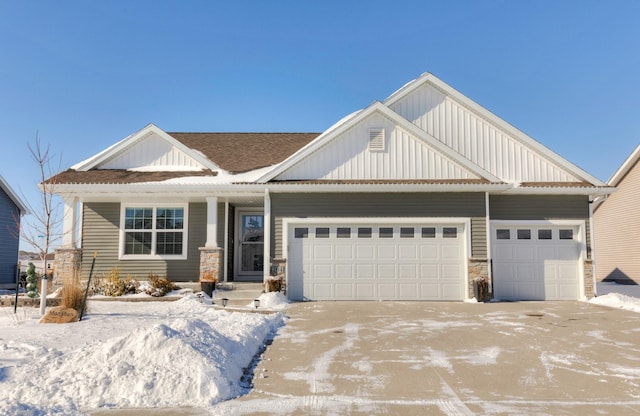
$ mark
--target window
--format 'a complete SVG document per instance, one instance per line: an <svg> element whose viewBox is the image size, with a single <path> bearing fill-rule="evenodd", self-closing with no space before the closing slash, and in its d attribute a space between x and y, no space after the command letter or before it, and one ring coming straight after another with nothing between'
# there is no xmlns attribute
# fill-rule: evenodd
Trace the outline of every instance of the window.
<svg viewBox="0 0 640 416"><path fill-rule="evenodd" d="M166 256L173 257L178 256L182 257L186 256L186 236L187 230L185 216L187 210L186 206L157 207L151 206L124 206L123 211L124 221L122 221L123 227L123 233L122 252L124 256Z"/></svg>
<svg viewBox="0 0 640 416"><path fill-rule="evenodd" d="M393 227L380 227L379 230L379 237L382 238L393 238Z"/></svg>
<svg viewBox="0 0 640 416"><path fill-rule="evenodd" d="M422 238L435 238L436 234L436 230L435 227L423 227L422 230Z"/></svg>
<svg viewBox="0 0 640 416"><path fill-rule="evenodd" d="M530 240L531 238L531 230L529 229L518 229L517 232L517 239L520 240Z"/></svg>
<svg viewBox="0 0 640 416"><path fill-rule="evenodd" d="M444 227L443 230L443 238L457 238L457 228L455 227Z"/></svg>
<svg viewBox="0 0 640 416"><path fill-rule="evenodd" d="M414 238L414 228L412 227L401 227L400 232L400 237L403 238Z"/></svg>
<svg viewBox="0 0 640 416"><path fill-rule="evenodd" d="M372 228L368 227L359 227L358 230L358 238L371 238L372 236Z"/></svg>
<svg viewBox="0 0 640 416"><path fill-rule="evenodd" d="M348 227L338 227L337 230L337 238L350 238L351 234L351 229Z"/></svg>
<svg viewBox="0 0 640 416"><path fill-rule="evenodd" d="M497 229L496 232L496 238L499 240L509 240L510 238L510 230L508 229Z"/></svg>
<svg viewBox="0 0 640 416"><path fill-rule="evenodd" d="M560 229L559 232L559 238L562 240L572 240L573 238L573 230L571 229Z"/></svg>
<svg viewBox="0 0 640 416"><path fill-rule="evenodd" d="M541 240L551 240L552 238L552 230L550 229L539 229L538 232L538 239Z"/></svg>
<svg viewBox="0 0 640 416"><path fill-rule="evenodd" d="M327 227L317 227L315 230L315 234L316 238L329 238L330 232L329 228Z"/></svg>
<svg viewBox="0 0 640 416"><path fill-rule="evenodd" d="M307 238L308 236L308 228L304 227L304 228L295 227L294 232L295 238Z"/></svg>

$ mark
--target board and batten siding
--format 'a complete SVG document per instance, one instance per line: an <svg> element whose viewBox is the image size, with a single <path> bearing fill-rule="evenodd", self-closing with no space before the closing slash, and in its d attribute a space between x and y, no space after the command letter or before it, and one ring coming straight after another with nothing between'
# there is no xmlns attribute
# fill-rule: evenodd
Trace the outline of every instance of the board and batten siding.
<svg viewBox="0 0 640 416"><path fill-rule="evenodd" d="M393 110L409 120L428 133L486 170L508 182L539 182L576 181L580 180L531 149L511 134L445 94L433 85L426 83L407 96L390 105Z"/></svg>
<svg viewBox="0 0 640 416"><path fill-rule="evenodd" d="M11 284L15 289L15 284L17 265L19 254L19 238L18 234L19 230L20 214L18 207L4 190L0 188L0 284L5 285Z"/></svg>
<svg viewBox="0 0 640 416"><path fill-rule="evenodd" d="M199 276L200 258L199 248L204 246L206 239L206 203L189 203L187 260L118 260L119 243L120 203L85 203L83 207L82 267L83 277L87 278L91 265L93 254L97 252L97 257L94 270L94 276L100 276L109 272L114 268L118 268L122 279L128 275L138 279L146 279L149 272L178 282L183 281L197 281ZM224 234L223 227L218 227L218 236L221 242ZM219 220L221 220L219 208ZM222 210L222 222L224 213Z"/></svg>
<svg viewBox="0 0 640 416"><path fill-rule="evenodd" d="M608 196L607 200L597 207L594 213L594 236L596 248L596 278L600 281L605 279L614 280L624 280L631 279L640 285L640 163L636 162L623 178L616 185L617 191Z"/></svg>
<svg viewBox="0 0 640 416"><path fill-rule="evenodd" d="M585 221L585 227L587 254L587 258L591 258L591 246L589 216L589 196L580 195L490 195L490 220L532 221L549 220L576 219Z"/></svg>
<svg viewBox="0 0 640 416"><path fill-rule="evenodd" d="M438 151L428 145L421 139L415 137L378 112L374 112L364 120L358 123L311 154L304 160L278 176L277 180L318 179L461 179L477 178L477 175L471 173L453 161L446 158ZM370 139L369 134L371 129L383 129L384 146L382 150L369 150Z"/></svg>
<svg viewBox="0 0 640 416"><path fill-rule="evenodd" d="M471 231L472 257L487 258L486 233L485 200L484 193L367 193L291 194L271 193L272 227L273 231L271 245L274 257L278 258L283 257L283 224L282 219L287 217L300 218L316 217L323 218L373 218L377 217L400 218L406 217L447 218L458 217L471 219Z"/></svg>

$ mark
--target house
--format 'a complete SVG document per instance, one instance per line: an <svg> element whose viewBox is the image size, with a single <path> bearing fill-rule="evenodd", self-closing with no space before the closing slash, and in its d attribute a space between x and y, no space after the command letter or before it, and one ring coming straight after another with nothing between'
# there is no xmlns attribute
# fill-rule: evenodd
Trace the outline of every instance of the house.
<svg viewBox="0 0 640 416"><path fill-rule="evenodd" d="M613 281L630 284L640 284L640 260L638 256L640 248L640 146L638 146L608 181L609 186L617 188L616 192L603 198L597 200L593 215L594 219L595 241L597 247L596 274L597 281Z"/></svg>
<svg viewBox="0 0 640 416"><path fill-rule="evenodd" d="M0 177L0 288L15 288L19 253L20 227L21 218L29 212L26 206L8 184L1 175Z"/></svg>
<svg viewBox="0 0 640 416"><path fill-rule="evenodd" d="M594 295L590 202L592 198L610 193L612 189L427 72L387 97L345 117L322 133L168 133L151 124L53 178L65 205L63 246L56 252L56 272L80 266L85 277L95 252L97 274L117 266L122 273L144 277L149 271L179 281L193 281L202 273L214 272L222 281L261 281L268 277L273 265L285 270L288 297L293 300L464 300L474 296L474 281L485 280L494 298L509 300L577 299Z"/></svg>

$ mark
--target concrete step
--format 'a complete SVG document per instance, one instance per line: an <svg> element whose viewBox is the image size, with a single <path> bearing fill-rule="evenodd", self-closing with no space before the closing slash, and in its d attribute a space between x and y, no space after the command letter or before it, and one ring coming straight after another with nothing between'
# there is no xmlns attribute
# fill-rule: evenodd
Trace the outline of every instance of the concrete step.
<svg viewBox="0 0 640 416"><path fill-rule="evenodd" d="M249 305L263 293L264 287L262 283L246 282L226 282L216 284L216 290L213 297L215 304L222 305L222 300L223 298L227 299L227 306L245 307Z"/></svg>

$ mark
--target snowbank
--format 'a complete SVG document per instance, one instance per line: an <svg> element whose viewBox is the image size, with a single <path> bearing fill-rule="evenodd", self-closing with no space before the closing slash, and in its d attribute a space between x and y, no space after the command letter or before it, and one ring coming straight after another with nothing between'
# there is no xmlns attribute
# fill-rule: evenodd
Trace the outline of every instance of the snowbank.
<svg viewBox="0 0 640 416"><path fill-rule="evenodd" d="M235 397L243 392L240 379L267 337L283 324L282 314L231 313L202 304L195 296L191 295L175 302L90 302L88 319L73 324L55 325L39 325L34 317L26 317L21 321L8 317L13 311L0 314L0 390L3 396L0 405L0 414L79 414L82 410L103 407L208 407L220 401Z"/></svg>
<svg viewBox="0 0 640 416"><path fill-rule="evenodd" d="M592 303L627 310L640 313L640 299L632 297L619 293L612 292L605 295L600 296L593 298L588 302Z"/></svg>

